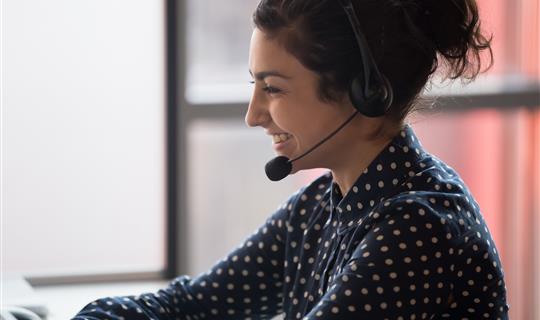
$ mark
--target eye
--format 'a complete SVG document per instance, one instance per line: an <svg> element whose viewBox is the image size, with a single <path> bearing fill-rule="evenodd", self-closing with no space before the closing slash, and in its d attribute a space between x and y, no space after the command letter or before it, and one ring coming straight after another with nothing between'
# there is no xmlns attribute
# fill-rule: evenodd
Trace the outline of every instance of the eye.
<svg viewBox="0 0 540 320"><path fill-rule="evenodd" d="M279 93L282 91L279 89L268 85L261 89L264 91L270 94L274 94Z"/></svg>
<svg viewBox="0 0 540 320"><path fill-rule="evenodd" d="M282 90L275 87L273 87L269 85L264 85L266 86L262 88L262 90L269 94L274 94L281 93L282 91ZM255 81L252 80L248 82L251 84L255 84Z"/></svg>

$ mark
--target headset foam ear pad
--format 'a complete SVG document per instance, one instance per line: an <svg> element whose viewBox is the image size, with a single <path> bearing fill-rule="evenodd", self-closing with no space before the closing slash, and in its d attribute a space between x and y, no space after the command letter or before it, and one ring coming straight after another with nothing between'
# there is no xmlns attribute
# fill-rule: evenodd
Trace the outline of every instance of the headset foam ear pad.
<svg viewBox="0 0 540 320"><path fill-rule="evenodd" d="M353 105L359 112L368 117L379 117L385 115L391 104L393 99L393 94L391 86L388 80L383 75L383 83L376 82L376 86L372 84L368 89L367 96L364 92L364 86L361 77L356 77L353 79L349 88L349 96Z"/></svg>

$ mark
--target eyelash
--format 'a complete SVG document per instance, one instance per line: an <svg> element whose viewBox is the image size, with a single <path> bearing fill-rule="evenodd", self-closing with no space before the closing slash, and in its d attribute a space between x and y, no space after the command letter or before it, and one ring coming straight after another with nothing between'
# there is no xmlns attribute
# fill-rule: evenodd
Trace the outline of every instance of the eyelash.
<svg viewBox="0 0 540 320"><path fill-rule="evenodd" d="M276 94L282 92L280 89L270 86L267 85L261 89L269 94ZM249 81L250 84L255 84L255 81Z"/></svg>

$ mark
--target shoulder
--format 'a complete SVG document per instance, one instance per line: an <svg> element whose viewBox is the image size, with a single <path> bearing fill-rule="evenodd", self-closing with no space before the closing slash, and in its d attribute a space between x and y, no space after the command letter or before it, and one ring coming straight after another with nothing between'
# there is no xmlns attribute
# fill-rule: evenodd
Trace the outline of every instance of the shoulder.
<svg viewBox="0 0 540 320"><path fill-rule="evenodd" d="M430 235L428 241L435 237L437 242L445 243L449 246L457 246L464 241L469 233L486 228L478 205L463 181L453 169L435 157L430 155L420 161L411 165L411 170L408 176L393 195L382 201L368 214L366 221L372 228L401 229L414 238L426 238L425 235Z"/></svg>
<svg viewBox="0 0 540 320"><path fill-rule="evenodd" d="M451 219L462 211L469 212L471 217L477 214L480 209L477 202L464 182L456 171L438 158L426 152L423 157L416 162L412 164L408 176L399 187L393 196L386 201L385 206L389 206L388 201L395 206L421 206L429 208L434 213L441 217L446 216L447 219Z"/></svg>

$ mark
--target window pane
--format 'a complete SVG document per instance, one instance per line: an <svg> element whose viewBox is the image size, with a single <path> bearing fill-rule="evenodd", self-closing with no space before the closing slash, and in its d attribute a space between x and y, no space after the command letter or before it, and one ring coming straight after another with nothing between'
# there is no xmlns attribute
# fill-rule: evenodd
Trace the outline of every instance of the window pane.
<svg viewBox="0 0 540 320"><path fill-rule="evenodd" d="M3 251L2 270L34 276L150 271L164 269L165 168L164 105L164 22L162 1L79 1L57 0L52 1L26 0L22 1L4 1L2 13L3 36L2 157L2 239Z"/></svg>
<svg viewBox="0 0 540 320"><path fill-rule="evenodd" d="M251 15L259 1L248 0L213 1L209 0L188 0L187 26L188 48L187 65L188 69L186 95L187 100L193 103L238 102L248 101L252 88L246 84L250 79L248 72L248 58L249 42L252 29ZM538 43L540 36L538 29L538 0L518 0L514 1L496 0L478 0L482 23L486 32L493 33L493 46L495 58L495 65L490 71L465 89L458 83L437 85L427 93L436 95L445 94L481 93L528 88L537 90L540 73Z"/></svg>
<svg viewBox="0 0 540 320"><path fill-rule="evenodd" d="M259 1L241 0L215 1L211 0L188 0L187 5L187 67L187 79L186 98L193 102L230 102L245 101L249 96L252 88L247 83L251 79L248 72L248 59L249 43L252 31L251 15Z"/></svg>

